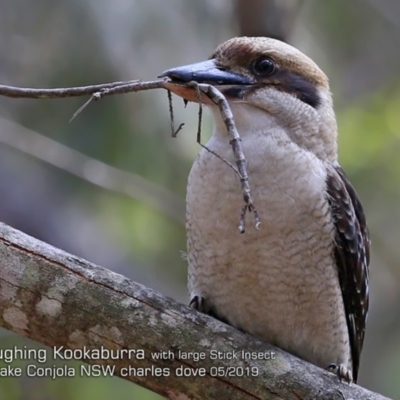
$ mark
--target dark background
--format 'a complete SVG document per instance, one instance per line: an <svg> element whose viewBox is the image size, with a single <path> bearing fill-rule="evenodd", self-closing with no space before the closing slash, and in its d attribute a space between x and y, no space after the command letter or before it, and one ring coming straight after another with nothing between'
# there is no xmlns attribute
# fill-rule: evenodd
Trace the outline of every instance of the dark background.
<svg viewBox="0 0 400 400"><path fill-rule="evenodd" d="M113 0L52 0L7 0L2 3L0 18L0 82L9 85L33 87L62 87L134 79L151 80L166 68L204 60L220 42L237 35L271 35L286 40L313 58L330 78L339 124L340 161L363 201L372 237L371 304L360 374L360 385L394 398L400 398L399 372L400 368L400 86L400 3L396 0L277 1L190 0ZM176 139L170 137L167 97L162 90L106 98L92 104L70 124L69 119L86 99L44 100L0 99L0 220L35 237L127 276L186 304L186 265L180 254L185 250L184 201L187 174L199 148L196 143L197 107L190 104L185 111L181 100L175 98L175 120L187 123ZM157 395L117 378L60 378L53 380L42 378L0 378L0 399L15 400L78 399L82 398L157 399ZM76 156L69 148L127 172L134 184L128 186L109 177L107 168L87 159L82 168L76 168ZM39 346L1 328L0 347ZM203 142L212 128L208 115L203 124ZM115 186L116 191L103 189L90 182ZM66 172L74 168L83 179ZM39 159L50 160L56 167Z"/></svg>

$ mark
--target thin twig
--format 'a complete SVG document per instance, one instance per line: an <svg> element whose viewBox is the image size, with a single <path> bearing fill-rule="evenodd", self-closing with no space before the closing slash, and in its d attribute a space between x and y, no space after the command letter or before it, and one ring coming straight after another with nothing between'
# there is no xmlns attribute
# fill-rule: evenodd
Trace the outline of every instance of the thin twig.
<svg viewBox="0 0 400 400"><path fill-rule="evenodd" d="M69 121L69 123L71 123L92 101L98 100L102 97L97 94L101 92L97 92L93 94L92 95L75 113L74 113Z"/></svg>
<svg viewBox="0 0 400 400"><path fill-rule="evenodd" d="M74 97L89 95L99 92L101 92L100 97L117 94L160 88L164 88L165 80L158 80L145 82L138 80L124 81L101 84L95 85L64 88L40 89L14 87L12 86L0 85L0 95L8 97L19 98L52 99Z"/></svg>
<svg viewBox="0 0 400 400"><path fill-rule="evenodd" d="M247 211L252 212L254 216L256 229L258 229L261 222L256 208L253 202L250 189L245 157L241 143L241 139L236 128L232 112L228 102L221 92L213 86L206 84L199 84L193 81L188 83L188 86L191 86L207 95L219 108L224 123L227 129L230 142L233 152L235 161L240 178L243 197L245 204L241 212L238 228L242 234L245 232L245 216Z"/></svg>
<svg viewBox="0 0 400 400"><path fill-rule="evenodd" d="M8 97L19 98L52 99L74 97L87 95L91 95L91 98L73 114L70 122L78 115L93 101L98 100L106 96L160 88L165 88L164 85L165 81L161 79L159 80L145 82L138 80L116 82L96 85L78 87L62 88L44 89L22 88L3 85L0 85L0 95Z"/></svg>
<svg viewBox="0 0 400 400"><path fill-rule="evenodd" d="M90 99L82 106L75 112L70 121L71 121L81 112L93 101L99 100L106 96L118 94L123 94L140 91L159 88L164 88L163 84L163 80L150 81L144 82L137 80L116 86L108 88L103 88L99 91L94 92Z"/></svg>

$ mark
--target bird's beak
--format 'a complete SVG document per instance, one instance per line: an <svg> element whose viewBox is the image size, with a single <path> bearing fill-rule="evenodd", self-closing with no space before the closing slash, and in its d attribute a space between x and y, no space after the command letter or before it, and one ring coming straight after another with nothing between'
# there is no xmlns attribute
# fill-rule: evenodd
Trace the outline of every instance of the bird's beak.
<svg viewBox="0 0 400 400"><path fill-rule="evenodd" d="M188 82L205 83L215 86L224 93L227 89L239 86L245 86L253 83L249 78L222 68L216 65L215 59L205 61L180 67L173 68L165 71L158 78L170 78L166 81L165 86L167 89L189 101L199 102L199 97L195 88L187 86ZM212 103L206 96L202 96L201 101L205 103Z"/></svg>

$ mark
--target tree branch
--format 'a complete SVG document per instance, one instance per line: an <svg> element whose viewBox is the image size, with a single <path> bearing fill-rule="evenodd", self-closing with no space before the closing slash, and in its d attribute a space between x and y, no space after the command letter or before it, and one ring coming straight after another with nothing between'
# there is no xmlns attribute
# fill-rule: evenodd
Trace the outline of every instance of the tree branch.
<svg viewBox="0 0 400 400"><path fill-rule="evenodd" d="M102 96L132 92L159 88L163 88L164 80L158 80L145 82L138 80L133 80L131 81L124 81L78 87L60 88L45 89L41 88L23 88L4 85L0 85L0 94L7 97L20 98L51 99L73 97L102 93Z"/></svg>
<svg viewBox="0 0 400 400"><path fill-rule="evenodd" d="M301 360L205 315L199 313L126 278L43 243L0 223L0 324L10 330L56 349L87 349L85 363L115 366L115 374L137 383L171 399L321 399L385 399L358 386L340 383L336 376ZM109 350L122 356L118 359L93 357L95 349ZM258 354L254 359L244 359L242 352ZM164 354L164 358L152 359L152 354ZM177 376L184 370L188 376ZM194 355L198 356L198 361L193 360Z"/></svg>

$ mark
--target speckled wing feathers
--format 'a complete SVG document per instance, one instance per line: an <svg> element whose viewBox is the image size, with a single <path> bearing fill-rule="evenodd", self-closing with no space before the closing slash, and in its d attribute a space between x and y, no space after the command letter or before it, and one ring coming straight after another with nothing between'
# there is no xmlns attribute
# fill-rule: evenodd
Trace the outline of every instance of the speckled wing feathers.
<svg viewBox="0 0 400 400"><path fill-rule="evenodd" d="M353 379L357 381L360 357L364 339L366 319L369 305L369 255L370 239L362 206L354 189L340 166L329 169L327 181L327 189L333 214L336 231L335 239L336 245L334 250L345 309L350 340L353 366Z"/></svg>

